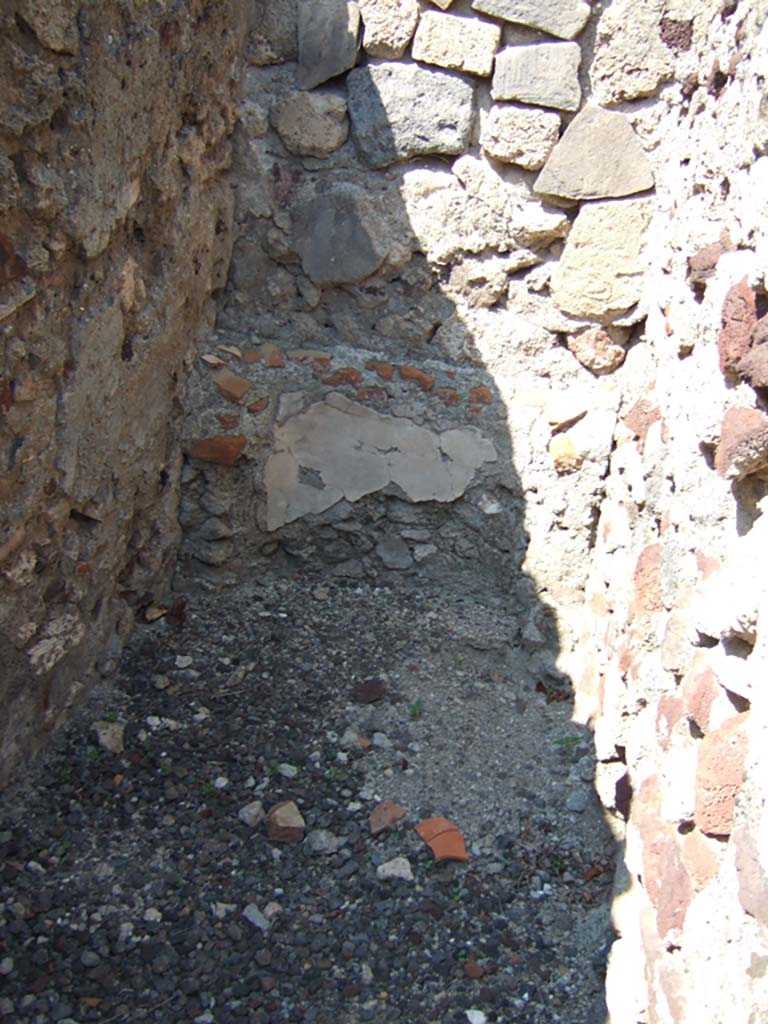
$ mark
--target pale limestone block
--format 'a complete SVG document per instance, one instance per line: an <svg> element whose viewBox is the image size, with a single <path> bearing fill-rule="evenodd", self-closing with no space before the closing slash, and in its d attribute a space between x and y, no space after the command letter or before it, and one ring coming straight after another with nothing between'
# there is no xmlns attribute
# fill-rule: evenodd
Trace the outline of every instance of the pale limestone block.
<svg viewBox="0 0 768 1024"><path fill-rule="evenodd" d="M534 186L538 192L576 199L590 199L626 196L653 188L654 180L649 162L626 115L598 107L587 107L576 116L552 151Z"/></svg>
<svg viewBox="0 0 768 1024"><path fill-rule="evenodd" d="M478 12L543 31L566 40L574 38L584 27L590 15L590 6L582 0L473 0L472 7Z"/></svg>
<svg viewBox="0 0 768 1024"><path fill-rule="evenodd" d="M662 83L672 78L674 69L674 51L661 40L660 23L666 12L665 0L616 0L602 15L599 21L590 77L595 99L602 103L612 103L654 95Z"/></svg>
<svg viewBox="0 0 768 1024"><path fill-rule="evenodd" d="M419 18L419 9L417 0L360 0L359 6L364 26L363 47L368 54L374 57L389 59L397 59L403 55L412 37Z"/></svg>
<svg viewBox="0 0 768 1024"><path fill-rule="evenodd" d="M492 96L494 100L515 100L557 109L573 111L578 109L582 95L577 74L582 54L578 44L570 42L559 42L509 47L497 54L492 86Z"/></svg>
<svg viewBox="0 0 768 1024"><path fill-rule="evenodd" d="M552 275L551 288L554 300L561 309L572 315L587 318L610 318L624 312L637 303L640 297L641 278L644 270L643 243L652 212L652 203L647 199L626 199L597 202L584 205L579 212L567 241L561 260Z"/></svg>
<svg viewBox="0 0 768 1024"><path fill-rule="evenodd" d="M511 105L494 105L482 122L480 141L481 147L496 160L521 166L527 170L541 169L558 140L560 125L560 115L556 112Z"/></svg>
<svg viewBox="0 0 768 1024"><path fill-rule="evenodd" d="M493 60L501 39L501 27L489 23L430 11L423 13L412 45L412 56L417 60L449 69L462 71L482 76L490 76L493 68Z"/></svg>

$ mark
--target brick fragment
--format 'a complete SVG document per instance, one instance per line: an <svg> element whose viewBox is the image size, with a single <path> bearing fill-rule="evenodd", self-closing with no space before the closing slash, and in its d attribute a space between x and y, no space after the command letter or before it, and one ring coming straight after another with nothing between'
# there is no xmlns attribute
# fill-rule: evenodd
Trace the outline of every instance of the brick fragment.
<svg viewBox="0 0 768 1024"><path fill-rule="evenodd" d="M455 388L442 387L437 389L436 393L437 397L447 405L456 405L461 403L461 397Z"/></svg>
<svg viewBox="0 0 768 1024"><path fill-rule="evenodd" d="M252 414L258 414L264 411L269 406L269 399L266 397L261 397L247 406L247 411Z"/></svg>
<svg viewBox="0 0 768 1024"><path fill-rule="evenodd" d="M486 385L479 385L471 388L469 396L469 401L475 404L489 405L493 403L493 396L491 391Z"/></svg>
<svg viewBox="0 0 768 1024"><path fill-rule="evenodd" d="M245 447L246 439L243 434L237 435L221 435L193 441L189 448L189 453L192 457L219 464L229 466L234 465Z"/></svg>
<svg viewBox="0 0 768 1024"><path fill-rule="evenodd" d="M382 380L389 381L393 379L396 367L392 364L379 361L371 361L366 364L366 368L375 372Z"/></svg>
<svg viewBox="0 0 768 1024"><path fill-rule="evenodd" d="M405 365L398 368L400 377L405 381L415 381L424 392L430 392L434 385L435 377L410 365Z"/></svg>
<svg viewBox="0 0 768 1024"><path fill-rule="evenodd" d="M321 381L324 385L333 387L350 384L355 385L360 383L362 376L360 371L351 367L344 367L337 370L332 374Z"/></svg>
<svg viewBox="0 0 768 1024"><path fill-rule="evenodd" d="M214 372L212 376L221 395L226 399L233 402L239 403L252 387L252 383L246 379L226 368L221 368Z"/></svg>

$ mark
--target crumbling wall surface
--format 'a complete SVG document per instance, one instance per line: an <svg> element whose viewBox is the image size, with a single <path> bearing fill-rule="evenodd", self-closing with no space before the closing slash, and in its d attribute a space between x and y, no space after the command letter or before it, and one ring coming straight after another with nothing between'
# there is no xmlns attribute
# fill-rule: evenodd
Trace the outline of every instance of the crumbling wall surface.
<svg viewBox="0 0 768 1024"><path fill-rule="evenodd" d="M601 19L590 74L596 94L637 109L636 131L653 153L658 205L649 230L649 267L644 287L648 315L644 341L626 356L632 379L622 398L586 596L581 670L574 680L583 716L593 715L600 797L618 815L628 814L625 865L617 882L615 918L619 934L608 971L608 999L613 1021L676 1024L698 1020L726 1024L768 1020L767 704L768 433L766 412L768 224L768 4L697 4L671 17L662 4L614 2ZM684 72L667 85L662 58L677 59L667 42L683 48ZM655 56L640 48L633 23L646 39L662 39Z"/></svg>
<svg viewBox="0 0 768 1024"><path fill-rule="evenodd" d="M20 757L37 747L99 667L110 668L132 619L132 608L166 583L178 538L176 514L179 468L175 423L188 350L196 335L213 321L212 294L224 284L231 245L232 200L222 176L229 166L243 32L236 0L193 0L183 5L150 4L136 0L83 4L70 0L7 0L0 11L0 635L2 722L0 726L0 783Z"/></svg>

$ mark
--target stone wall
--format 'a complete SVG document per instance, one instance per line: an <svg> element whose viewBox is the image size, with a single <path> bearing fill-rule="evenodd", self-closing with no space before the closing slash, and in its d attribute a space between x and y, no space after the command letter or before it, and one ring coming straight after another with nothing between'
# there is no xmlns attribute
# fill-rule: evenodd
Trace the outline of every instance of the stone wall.
<svg viewBox="0 0 768 1024"><path fill-rule="evenodd" d="M38 746L100 669L108 672L132 623L134 608L168 585L178 539L178 411L190 343L213 319L212 294L224 286L231 247L232 196L222 177L230 163L243 33L235 0L192 0L179 12L135 0L84 5L71 0L8 0L0 15L0 478L0 653L4 712L0 729L0 785L19 758Z"/></svg>
<svg viewBox="0 0 768 1024"><path fill-rule="evenodd" d="M541 673L566 673L574 683L577 719L593 724L597 756L596 785L626 850L619 874L608 990L613 1023L760 1020L766 1011L765 708L758 681L765 667L764 519L768 433L765 428L766 198L768 191L765 4L615 0L610 5L516 0L373 0L302 3L254 4L236 156L238 241L216 331L201 347L186 399L182 573L231 579L244 572L312 570L353 577L367 573L454 574L519 593L521 617L510 638Z"/></svg>

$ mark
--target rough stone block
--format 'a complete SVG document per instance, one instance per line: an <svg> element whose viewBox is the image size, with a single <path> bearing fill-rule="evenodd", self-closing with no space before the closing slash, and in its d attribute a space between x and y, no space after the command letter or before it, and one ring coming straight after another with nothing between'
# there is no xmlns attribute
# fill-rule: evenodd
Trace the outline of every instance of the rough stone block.
<svg viewBox="0 0 768 1024"><path fill-rule="evenodd" d="M454 155L463 152L468 146L472 120L473 84L450 73L416 65L386 63L352 70L347 79L349 106L353 135L362 158L372 167L382 167L411 157L431 154Z"/></svg>
<svg viewBox="0 0 768 1024"><path fill-rule="evenodd" d="M304 2L298 4L298 29L299 51L298 81L301 88L310 89L340 74L354 66L357 56L360 15L357 4L343 0L314 0L310 3Z"/></svg>
<svg viewBox="0 0 768 1024"><path fill-rule="evenodd" d="M734 710L709 662L709 654L704 648L695 653L693 661L682 682L682 697L687 718L704 734L721 725L734 714Z"/></svg>
<svg viewBox="0 0 768 1024"><path fill-rule="evenodd" d="M722 476L728 479L738 480L764 468L768 463L768 416L759 410L744 408L733 408L726 412L722 421L720 439L715 456L715 467Z"/></svg>
<svg viewBox="0 0 768 1024"><path fill-rule="evenodd" d="M649 163L626 115L598 107L587 107L575 117L551 153L534 186L537 192L577 199L616 198L648 190L653 187L654 179Z"/></svg>
<svg viewBox="0 0 768 1024"><path fill-rule="evenodd" d="M590 77L596 98L600 103L612 103L653 95L662 83L673 76L674 54L661 40L660 24L666 12L664 0L616 0L600 16Z"/></svg>
<svg viewBox="0 0 768 1024"><path fill-rule="evenodd" d="M626 354L626 350L619 340L625 338L627 334L619 329L606 329L594 326L566 336L566 342L569 350L581 364L597 376L611 373L623 364Z"/></svg>
<svg viewBox="0 0 768 1024"><path fill-rule="evenodd" d="M731 831L736 797L743 782L748 745L748 737L746 729L749 711L735 716L717 729L709 733L700 741L696 779L696 796L695 821L702 832L711 835L729 835Z"/></svg>
<svg viewBox="0 0 768 1024"><path fill-rule="evenodd" d="M497 56L492 85L493 100L516 100L526 103L570 111L578 110L581 98L581 91L578 78L578 70L581 58L581 51L577 43L561 42L510 47L501 51Z"/></svg>
<svg viewBox="0 0 768 1024"><path fill-rule="evenodd" d="M446 68L489 77L493 68L493 60L501 38L501 27L488 23L427 10L422 16L415 34L411 52L414 59Z"/></svg>
<svg viewBox="0 0 768 1024"><path fill-rule="evenodd" d="M681 845L681 856L694 890L698 892L705 887L717 872L720 861L721 846L718 842L706 836L698 829L694 829L683 837Z"/></svg>
<svg viewBox="0 0 768 1024"><path fill-rule="evenodd" d="M520 166L528 170L536 170L542 166L559 137L560 115L554 111L543 111L515 105L494 105L482 124L480 143L482 148L495 159Z"/></svg>
<svg viewBox="0 0 768 1024"><path fill-rule="evenodd" d="M358 0L364 26L363 47L368 54L374 57L386 59L396 59L402 56L413 35L419 16L418 0Z"/></svg>
<svg viewBox="0 0 768 1024"><path fill-rule="evenodd" d="M271 121L286 149L292 154L302 156L326 157L339 148L347 139L349 127L345 100L341 97L332 94L297 92L282 99L272 111Z"/></svg>
<svg viewBox="0 0 768 1024"><path fill-rule="evenodd" d="M590 6L582 0L473 0L472 8L481 13L543 31L563 39L572 39L582 31L590 15Z"/></svg>
<svg viewBox="0 0 768 1024"><path fill-rule="evenodd" d="M646 231L652 214L652 206L648 199L624 199L595 202L582 207L568 237L563 255L551 278L552 295L557 305L565 312L578 317L602 319L614 318L625 312L638 302L644 265L643 250Z"/></svg>

